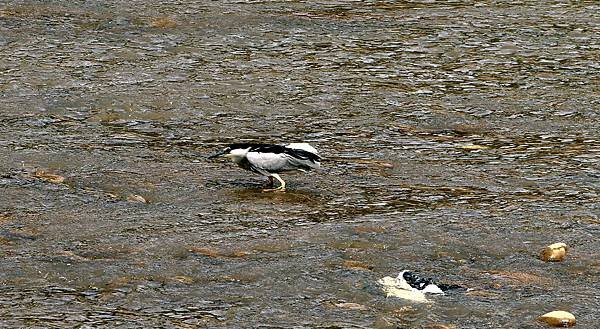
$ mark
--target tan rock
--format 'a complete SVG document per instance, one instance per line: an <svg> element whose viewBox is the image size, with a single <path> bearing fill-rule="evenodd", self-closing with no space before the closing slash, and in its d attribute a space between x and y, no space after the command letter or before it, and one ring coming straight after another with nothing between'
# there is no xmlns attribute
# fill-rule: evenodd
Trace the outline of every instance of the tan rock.
<svg viewBox="0 0 600 329"><path fill-rule="evenodd" d="M558 327L571 327L576 324L576 320L573 314L565 311L553 311L543 315L538 318L538 320L547 324L551 326Z"/></svg>
<svg viewBox="0 0 600 329"><path fill-rule="evenodd" d="M188 250L189 252L206 256L213 257L218 257L223 255L217 250L205 247L191 246Z"/></svg>
<svg viewBox="0 0 600 329"><path fill-rule="evenodd" d="M127 197L127 201L132 202L147 203L147 200L143 197L139 195L132 194Z"/></svg>
<svg viewBox="0 0 600 329"><path fill-rule="evenodd" d="M544 261L551 262L555 262L562 261L565 257L568 249L566 243L555 243L548 246L541 252L540 258Z"/></svg>
<svg viewBox="0 0 600 329"><path fill-rule="evenodd" d="M151 20L150 25L151 26L156 28L160 28L164 29L173 28L177 26L177 22L172 18L168 17L158 17Z"/></svg>
<svg viewBox="0 0 600 329"><path fill-rule="evenodd" d="M42 170L36 170L33 176L47 181L51 183L58 184L62 183L66 179L62 176L48 173Z"/></svg>
<svg viewBox="0 0 600 329"><path fill-rule="evenodd" d="M181 276L175 276L170 279L173 280L173 281L185 284L192 284L194 281L192 277L183 275L179 275Z"/></svg>
<svg viewBox="0 0 600 329"><path fill-rule="evenodd" d="M489 146L473 144L468 143L470 144L465 144L459 145L459 147L465 150L486 150L490 148Z"/></svg>
<svg viewBox="0 0 600 329"><path fill-rule="evenodd" d="M367 306L360 304L356 303L345 302L341 303L335 303L334 306L341 308L352 310L367 310L368 308Z"/></svg>
<svg viewBox="0 0 600 329"><path fill-rule="evenodd" d="M368 271L372 270L372 266L369 265L365 263L359 261L349 260L345 260L343 264L344 267L350 269L357 270Z"/></svg>

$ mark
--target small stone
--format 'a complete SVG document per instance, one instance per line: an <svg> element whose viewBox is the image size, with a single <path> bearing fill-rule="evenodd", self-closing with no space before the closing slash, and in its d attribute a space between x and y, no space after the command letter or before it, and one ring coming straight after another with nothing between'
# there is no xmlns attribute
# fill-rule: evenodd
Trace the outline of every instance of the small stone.
<svg viewBox="0 0 600 329"><path fill-rule="evenodd" d="M367 306L360 304L356 303L344 302L342 303L335 303L334 305L339 308L342 308L352 310L367 310L368 308Z"/></svg>
<svg viewBox="0 0 600 329"><path fill-rule="evenodd" d="M34 174L34 177L42 179L47 181L51 183L58 184L62 183L66 179L62 176L53 174L46 173L45 171L41 170L36 170Z"/></svg>
<svg viewBox="0 0 600 329"><path fill-rule="evenodd" d="M3 237L0 237L0 245L13 245L14 243L14 241L8 239Z"/></svg>
<svg viewBox="0 0 600 329"><path fill-rule="evenodd" d="M349 260L345 260L343 264L344 267L349 269L366 271L370 271L372 270L372 266L369 265L359 261Z"/></svg>
<svg viewBox="0 0 600 329"><path fill-rule="evenodd" d="M204 255L204 256L215 257L221 256L221 254L216 250L204 247L201 247L193 246L189 248L188 251L192 253Z"/></svg>
<svg viewBox="0 0 600 329"><path fill-rule="evenodd" d="M173 28L177 26L177 22L173 19L169 17L159 17L154 19L149 23L152 27L165 29L169 28Z"/></svg>
<svg viewBox="0 0 600 329"><path fill-rule="evenodd" d="M459 146L461 149L468 150L486 150L490 148L489 146L473 144L463 144Z"/></svg>
<svg viewBox="0 0 600 329"><path fill-rule="evenodd" d="M71 260L74 261L88 261L89 259L85 257L78 255L71 251L66 250L61 252L60 251L60 255L67 257Z"/></svg>
<svg viewBox="0 0 600 329"><path fill-rule="evenodd" d="M547 324L551 326L558 327L571 327L576 324L576 320L573 314L565 311L553 311L543 315L538 318L538 320Z"/></svg>
<svg viewBox="0 0 600 329"><path fill-rule="evenodd" d="M194 281L192 277L183 275L179 275L181 276L176 276L172 278L173 281L185 284L192 284Z"/></svg>
<svg viewBox="0 0 600 329"><path fill-rule="evenodd" d="M554 243L554 244L547 246L542 252L540 257L543 261L550 262L557 262L562 261L565 257L568 249L566 243Z"/></svg>
<svg viewBox="0 0 600 329"><path fill-rule="evenodd" d="M235 250L226 256L233 257L244 257L251 254L250 253L250 252L242 250Z"/></svg>
<svg viewBox="0 0 600 329"><path fill-rule="evenodd" d="M143 197L139 195L134 194L130 194L127 198L127 201L132 202L147 203L147 200Z"/></svg>

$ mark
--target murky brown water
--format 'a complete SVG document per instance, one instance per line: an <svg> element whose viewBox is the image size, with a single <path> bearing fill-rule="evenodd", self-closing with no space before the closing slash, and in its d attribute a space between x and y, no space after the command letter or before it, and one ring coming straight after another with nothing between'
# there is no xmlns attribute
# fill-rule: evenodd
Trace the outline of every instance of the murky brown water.
<svg viewBox="0 0 600 329"><path fill-rule="evenodd" d="M600 7L596 1L536 2L326 1L181 1L165 3L147 1L65 2L7 1L0 6L0 327L60 328L69 327L185 328L218 327L424 328L434 324L454 325L458 328L540 328L536 317L557 308L574 313L581 328L600 328L600 253L600 136L599 109ZM203 157L230 142L238 141L311 142L326 158L320 173L283 175L290 188L285 194L259 192L265 180L220 161L209 162ZM440 280L473 288L474 292L438 297L428 306L385 297L375 281L409 268ZM568 257L563 263L545 263L537 259L539 250L556 241L570 245ZM147 204L126 201L133 193L145 197ZM41 174L39 170L65 177L64 181ZM360 309L345 308L342 303L358 303Z"/></svg>

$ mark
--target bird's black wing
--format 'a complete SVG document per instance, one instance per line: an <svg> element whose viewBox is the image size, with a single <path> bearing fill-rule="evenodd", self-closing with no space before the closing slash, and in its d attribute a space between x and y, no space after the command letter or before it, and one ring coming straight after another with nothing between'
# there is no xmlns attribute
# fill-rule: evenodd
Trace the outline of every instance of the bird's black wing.
<svg viewBox="0 0 600 329"><path fill-rule="evenodd" d="M295 158L302 160L310 160L315 162L321 160L320 156L311 152L299 149L289 148L285 146L274 144L235 144L229 147L234 148L250 148L250 152L266 153L281 154L286 154Z"/></svg>
<svg viewBox="0 0 600 329"><path fill-rule="evenodd" d="M433 284L433 280L430 278L426 278L420 277L413 273L408 271L404 272L403 277L408 284L412 287L419 290L423 290L427 285L432 284Z"/></svg>
<svg viewBox="0 0 600 329"><path fill-rule="evenodd" d="M290 155L291 156L301 160L309 160L313 162L319 162L321 158L320 156L314 153L305 150L289 148L288 147L284 147L285 151L285 153Z"/></svg>

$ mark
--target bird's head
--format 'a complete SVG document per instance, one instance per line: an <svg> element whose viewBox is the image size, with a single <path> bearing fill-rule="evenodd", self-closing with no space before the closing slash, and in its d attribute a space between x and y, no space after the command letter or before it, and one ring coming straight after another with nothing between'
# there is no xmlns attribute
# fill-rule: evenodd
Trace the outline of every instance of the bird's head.
<svg viewBox="0 0 600 329"><path fill-rule="evenodd" d="M232 144L221 151L209 156L209 159L215 158L221 156L231 159L233 162L238 163L244 158L250 149L250 146L246 146L241 144Z"/></svg>

